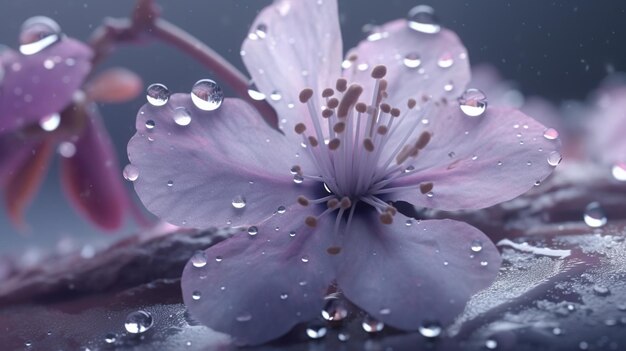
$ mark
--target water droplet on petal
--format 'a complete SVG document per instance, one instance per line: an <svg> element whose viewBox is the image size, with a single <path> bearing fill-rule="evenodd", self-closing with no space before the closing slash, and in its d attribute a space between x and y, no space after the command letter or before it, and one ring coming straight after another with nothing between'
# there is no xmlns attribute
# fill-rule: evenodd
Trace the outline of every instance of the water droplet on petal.
<svg viewBox="0 0 626 351"><path fill-rule="evenodd" d="M133 334L139 334L143 333L147 331L152 327L153 323L153 318L150 313L146 311L140 310L141 311L130 312L126 317L124 326L127 332Z"/></svg>
<svg viewBox="0 0 626 351"><path fill-rule="evenodd" d="M306 332L307 336L311 339L320 339L326 336L327 332L327 327L317 322L313 322L307 326Z"/></svg>
<svg viewBox="0 0 626 351"><path fill-rule="evenodd" d="M139 176L139 172L138 168L131 164L129 164L124 167L123 172L123 177L127 180L133 182L137 180Z"/></svg>
<svg viewBox="0 0 626 351"><path fill-rule="evenodd" d="M197 268L201 268L207 265L207 257L204 251L200 250L197 250L193 255L190 260L193 266Z"/></svg>
<svg viewBox="0 0 626 351"><path fill-rule="evenodd" d="M471 251L475 252L479 252L482 251L483 247L482 242L479 240L473 240L471 243Z"/></svg>
<svg viewBox="0 0 626 351"><path fill-rule="evenodd" d="M607 218L604 210L598 202L592 202L587 205L585 209L583 218L585 223L590 227L594 228L598 228L604 226L607 222Z"/></svg>
<svg viewBox="0 0 626 351"><path fill-rule="evenodd" d="M450 53L446 52L441 55L438 60L437 63L440 68L447 68L451 67L454 63L454 59L452 55Z"/></svg>
<svg viewBox="0 0 626 351"><path fill-rule="evenodd" d="M258 228L255 226L250 226L247 231L250 236L254 236L258 234Z"/></svg>
<svg viewBox="0 0 626 351"><path fill-rule="evenodd" d="M146 94L146 98L149 103L154 106L162 106L166 104L169 99L170 93L168 89L165 85L159 83L155 83L150 85L147 89Z"/></svg>
<svg viewBox="0 0 626 351"><path fill-rule="evenodd" d="M348 315L348 310L346 305L344 301L338 298L329 298L321 312L321 314L324 320L336 322L344 320Z"/></svg>
<svg viewBox="0 0 626 351"><path fill-rule="evenodd" d="M451 92L454 88L454 83L451 81L450 81L444 85L444 91L449 92Z"/></svg>
<svg viewBox="0 0 626 351"><path fill-rule="evenodd" d="M288 298L288 294L286 293L284 293L280 295L280 299L282 300L286 300Z"/></svg>
<svg viewBox="0 0 626 351"><path fill-rule="evenodd" d="M549 128L545 130L543 134L544 138L548 140L554 140L558 138L559 136L559 134L557 130L552 128Z"/></svg>
<svg viewBox="0 0 626 351"><path fill-rule="evenodd" d="M113 333L109 333L105 335L105 339L104 339L107 344L111 344L116 342L117 338L117 335Z"/></svg>
<svg viewBox="0 0 626 351"><path fill-rule="evenodd" d="M488 266L488 262L486 261L481 261L480 264L483 268L484 267Z"/></svg>
<svg viewBox="0 0 626 351"><path fill-rule="evenodd" d="M252 320L252 315L249 313L245 313L236 317L236 321L241 322L247 322L251 320Z"/></svg>
<svg viewBox="0 0 626 351"><path fill-rule="evenodd" d="M297 174L293 176L293 179L294 183L299 184L301 184L304 180L304 179L301 175Z"/></svg>
<svg viewBox="0 0 626 351"><path fill-rule="evenodd" d="M490 350L492 350L496 349L498 345L497 341L492 339L487 339L485 343L485 347Z"/></svg>
<svg viewBox="0 0 626 351"><path fill-rule="evenodd" d="M149 130L151 130L155 128L156 124L154 120L147 120L145 124L146 128Z"/></svg>
<svg viewBox="0 0 626 351"><path fill-rule="evenodd" d="M440 336L442 332L442 328L440 324L438 322L434 321L425 321L419 326L418 330L421 335L427 338L435 338Z"/></svg>
<svg viewBox="0 0 626 351"><path fill-rule="evenodd" d="M201 293L201 292L196 290L192 292L192 299L196 301L199 300L200 300L202 294Z"/></svg>
<svg viewBox="0 0 626 351"><path fill-rule="evenodd" d="M615 163L612 167L612 175L616 180L621 181L626 181L626 162L617 162L619 163Z"/></svg>
<svg viewBox="0 0 626 351"><path fill-rule="evenodd" d="M422 61L420 55L414 52L410 52L412 53L407 53L403 59L403 63L406 67L411 68L416 68L420 66Z"/></svg>
<svg viewBox="0 0 626 351"><path fill-rule="evenodd" d="M237 209L241 209L245 208L246 204L246 200L244 196L240 195L238 195L233 198L231 203L234 208Z"/></svg>
<svg viewBox="0 0 626 351"><path fill-rule="evenodd" d="M260 92L252 80L249 84L248 87L248 94L253 100L260 101L264 100L267 97L262 93Z"/></svg>
<svg viewBox="0 0 626 351"><path fill-rule="evenodd" d="M32 55L40 52L50 46L60 41L63 35L62 35L60 26L53 20L47 17L41 16L28 18L22 25L19 38L19 51L25 55Z"/></svg>
<svg viewBox="0 0 626 351"><path fill-rule="evenodd" d="M368 315L363 320L361 325L363 330L368 333L376 333L382 331L384 328L384 323Z"/></svg>
<svg viewBox="0 0 626 351"><path fill-rule="evenodd" d="M187 109L183 107L179 107L174 109L174 113L173 118L176 124L177 124L181 126L186 126L190 124L191 120L192 120L191 115L187 110Z"/></svg>
<svg viewBox="0 0 626 351"><path fill-rule="evenodd" d="M462 112L466 115L472 117L477 117L482 115L486 111L487 107L487 100L486 96L482 91L478 89L470 88L463 93L459 99L459 106Z"/></svg>
<svg viewBox="0 0 626 351"><path fill-rule="evenodd" d="M194 105L198 108L205 111L212 111L218 109L221 105L223 101L223 93L222 89L215 81L208 79L201 79L194 84L191 91L191 98Z"/></svg>
<svg viewBox="0 0 626 351"><path fill-rule="evenodd" d="M342 342L345 342L349 340L350 338L350 334L347 332L339 332L337 335L338 340Z"/></svg>
<svg viewBox="0 0 626 351"><path fill-rule="evenodd" d="M610 289L604 285L597 284L593 286L593 293L599 296L606 296L610 295Z"/></svg>
<svg viewBox="0 0 626 351"><path fill-rule="evenodd" d="M282 98L282 96L280 92L276 90L270 94L270 99L274 101L280 101Z"/></svg>
<svg viewBox="0 0 626 351"><path fill-rule="evenodd" d="M61 121L61 117L58 113L54 113L50 115L41 119L39 122L40 127L45 131L46 131L50 132L56 130L59 126Z"/></svg>
<svg viewBox="0 0 626 351"><path fill-rule="evenodd" d="M435 12L433 8L427 5L419 5L412 8L408 13L407 20L408 18L408 26L412 29L419 32L429 34L434 34L440 32L441 28Z"/></svg>
<svg viewBox="0 0 626 351"><path fill-rule="evenodd" d="M263 23L259 23L256 27L254 32L259 39L265 39L267 35L268 30L268 26L267 25Z"/></svg>
<svg viewBox="0 0 626 351"><path fill-rule="evenodd" d="M556 166L561 163L562 158L561 154L557 151L553 151L548 155L547 160L548 164L555 167Z"/></svg>

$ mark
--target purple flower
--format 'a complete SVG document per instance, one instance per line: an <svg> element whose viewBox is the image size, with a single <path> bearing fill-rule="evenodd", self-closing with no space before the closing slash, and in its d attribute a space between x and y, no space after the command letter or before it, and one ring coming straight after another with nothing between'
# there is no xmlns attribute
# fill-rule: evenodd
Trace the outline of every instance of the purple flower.
<svg viewBox="0 0 626 351"><path fill-rule="evenodd" d="M119 175L119 169L112 144L95 106L92 101L120 101L136 95L132 91L138 80L134 74L118 69L109 70L96 77L86 88L87 95L78 90L91 70L92 50L80 42L65 36L55 22L46 17L34 17L24 23L20 37L20 53L7 49L0 52L0 183L3 189L7 210L15 225L23 226L22 213L36 193L44 177L55 148L63 157L61 163L62 181L65 192L76 208L94 223L105 229L114 229L119 227L126 211L132 207Z"/></svg>
<svg viewBox="0 0 626 351"><path fill-rule="evenodd" d="M138 175L134 185L139 196L148 209L171 224L190 227L233 226L242 230L233 237L193 256L181 279L184 301L193 316L213 329L230 334L242 343L259 344L287 333L295 324L319 317L329 286L335 285L345 297L377 319L399 329L414 330L425 324L448 325L463 308L471 295L492 283L500 265L500 255L487 236L465 223L449 220L415 220L404 216L395 206L399 202L444 210L477 209L515 198L549 175L560 160L557 141L543 138L545 127L515 109L484 108L483 101L467 94L463 95L463 112L457 100L471 78L466 51L454 33L423 22L421 26L400 19L380 27L343 59L336 1L282 1L277 1L259 14L240 53L258 88L278 112L283 133L270 129L250 106L238 99L225 99L218 110L203 111L188 94L174 94L165 106L144 105L137 116L137 133L128 144L129 158Z"/></svg>

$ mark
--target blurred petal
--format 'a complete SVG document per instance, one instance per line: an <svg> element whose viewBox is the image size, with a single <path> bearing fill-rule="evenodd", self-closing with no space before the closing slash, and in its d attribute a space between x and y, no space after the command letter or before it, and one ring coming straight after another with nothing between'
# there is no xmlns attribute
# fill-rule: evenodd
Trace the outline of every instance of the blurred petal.
<svg viewBox="0 0 626 351"><path fill-rule="evenodd" d="M23 212L28 206L40 187L43 180L44 180L52 152L52 143L49 141L43 141L36 144L32 150L31 157L26 159L12 175L8 181L5 190L5 199L6 207L10 220L18 227L24 227Z"/></svg>
<svg viewBox="0 0 626 351"><path fill-rule="evenodd" d="M139 197L148 209L161 218L175 225L186 227L204 228L215 226L254 224L272 215L278 207L294 203L298 195L308 195L318 183L306 180L300 184L296 184L290 171L293 165L300 165L305 173L315 171L303 149L296 143L288 143L285 136L270 128L252 107L239 99L226 99L216 111L204 111L196 108L188 94L174 94L165 106L158 107L147 104L142 107L137 116L137 132L128 144L128 152L131 163L138 171L139 175L134 184ZM178 125L174 119L185 116L187 125Z"/></svg>
<svg viewBox="0 0 626 351"><path fill-rule="evenodd" d="M297 323L310 320L320 315L326 291L334 276L331 261L332 256L327 253L334 217L326 216L319 220L315 229L305 225L304 220L311 212L298 204L287 208L284 214L278 213L258 226L258 234L253 236L242 232L196 255L186 266L182 278L183 299L192 316L212 329L229 334L242 343L259 344L285 334ZM295 232L293 236L288 233Z"/></svg>
<svg viewBox="0 0 626 351"><path fill-rule="evenodd" d="M386 79L388 83L387 92L389 97L384 101L393 106L405 111L408 98L416 99L420 103L424 95L438 102L441 98L454 99L464 91L470 79L470 70L466 49L454 32L444 29L436 34L427 34L410 29L405 20L395 20L380 27L377 31L381 36L376 40L364 40L357 47L350 50L346 57L356 56L356 60L344 72L344 76L350 81L360 83L365 89L362 95L368 99L372 96L373 85L374 81L371 77L371 69L378 65L385 65L387 69ZM364 100L368 104L372 101Z"/></svg>
<svg viewBox="0 0 626 351"><path fill-rule="evenodd" d="M279 117L284 120L279 122L284 130L291 130L297 122L309 123L308 118L302 118L308 114L307 108L299 102L298 95L303 88L313 88L316 92L317 106L321 106L321 93L324 88L334 87L336 79L341 76L340 64L342 57L342 40L339 26L337 0L312 1L290 0L277 0L260 12L252 26L248 38L244 40L242 47L242 59L259 91L267 97L267 101L276 109Z"/></svg>
<svg viewBox="0 0 626 351"><path fill-rule="evenodd" d="M108 230L115 230L121 226L125 213L131 209L131 202L122 182L121 169L116 158L113 146L95 106L91 105L85 112L86 126L80 138L74 143L77 152L71 157L64 157L61 162L61 179L66 194L78 211L99 227Z"/></svg>
<svg viewBox="0 0 626 351"><path fill-rule="evenodd" d="M547 128L519 111L490 107L481 117L467 117L456 105L444 110L442 114L431 119L425 130L433 134L431 140L412 163L416 170L394 181L389 187L413 187L413 189L398 189L387 199L406 201L418 206L444 210L475 209L487 207L513 198L531 189L536 182L542 182L555 168L547 162L550 157L553 162L560 161L560 140L549 140L542 135ZM432 194L422 194L419 189L420 183L433 183Z"/></svg>
<svg viewBox="0 0 626 351"><path fill-rule="evenodd" d="M626 162L626 137L626 119L623 112L626 111L626 85L618 85L616 86L606 86L602 87L598 90L594 107L587 122L587 128L590 134L587 140L589 157L593 159L609 165L619 162Z"/></svg>
<svg viewBox="0 0 626 351"><path fill-rule="evenodd" d="M435 220L413 221L408 225L398 217L391 225L382 224L375 216L367 217L355 217L352 227L346 234L338 268L337 283L347 298L376 318L394 327L407 330L416 330L421 325L427 323L438 323L442 326L449 324L463 309L469 298L478 291L489 286L497 275L501 261L498 251L488 238L477 229L464 223L450 220Z"/></svg>
<svg viewBox="0 0 626 351"><path fill-rule="evenodd" d="M8 59L1 62L5 71L3 80L0 84L0 133L13 131L24 126L38 122L41 118L59 111L70 102L72 96L80 86L90 69L91 50L81 42L68 38L64 39L34 55L7 55Z"/></svg>
<svg viewBox="0 0 626 351"><path fill-rule="evenodd" d="M127 69L118 67L106 70L90 80L84 90L92 101L107 103L116 103L125 102L133 99L139 95L143 89L143 84L141 78L135 73Z"/></svg>
<svg viewBox="0 0 626 351"><path fill-rule="evenodd" d="M25 163L27 159L31 158L38 145L38 141L24 138L15 133L13 134L0 135L0 187L5 188L9 179L19 172L19 168Z"/></svg>

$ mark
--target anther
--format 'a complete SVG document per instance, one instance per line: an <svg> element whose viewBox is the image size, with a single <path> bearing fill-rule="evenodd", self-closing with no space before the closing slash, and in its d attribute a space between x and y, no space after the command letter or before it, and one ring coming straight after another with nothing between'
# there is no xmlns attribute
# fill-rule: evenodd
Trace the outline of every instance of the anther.
<svg viewBox="0 0 626 351"><path fill-rule="evenodd" d="M305 224L310 227L316 227L317 223L317 218L316 218L312 216L308 216L305 220Z"/></svg>
<svg viewBox="0 0 626 351"><path fill-rule="evenodd" d="M343 197L340 202L340 207L344 209L350 208L352 205L350 198L346 197Z"/></svg>
<svg viewBox="0 0 626 351"><path fill-rule="evenodd" d="M372 69L371 76L371 77L375 79L379 79L383 78L386 74L387 73L387 69L386 66L382 65L378 65Z"/></svg>
<svg viewBox="0 0 626 351"><path fill-rule="evenodd" d="M306 131L306 127L303 123L299 123L297 124L296 124L294 129L297 134L301 134L305 132Z"/></svg>
<svg viewBox="0 0 626 351"><path fill-rule="evenodd" d="M369 152L375 151L374 150L374 145L371 139L367 138L363 141L364 148Z"/></svg>
<svg viewBox="0 0 626 351"><path fill-rule="evenodd" d="M422 183L419 185L420 191L423 194L425 194L431 191L433 191L432 190L434 186L432 182L427 182L429 183Z"/></svg>
<svg viewBox="0 0 626 351"><path fill-rule="evenodd" d="M409 109L413 109L416 105L417 103L415 99L410 98L407 102L407 106Z"/></svg>
<svg viewBox="0 0 626 351"><path fill-rule="evenodd" d="M386 212L390 213L393 217L394 216L397 214L397 209L395 207L391 206L389 206L386 210Z"/></svg>
<svg viewBox="0 0 626 351"><path fill-rule="evenodd" d="M409 156L413 158L417 157L419 153L419 149L416 147L414 147L410 149L410 151Z"/></svg>
<svg viewBox="0 0 626 351"><path fill-rule="evenodd" d="M388 131L388 128L386 126L382 125L377 128L377 133L381 135L386 135Z"/></svg>
<svg viewBox="0 0 626 351"><path fill-rule="evenodd" d="M338 200L335 198L334 198L327 201L327 207L331 209L334 209L338 207L339 205L339 200Z"/></svg>
<svg viewBox="0 0 626 351"><path fill-rule="evenodd" d="M381 79L379 82L379 88L381 92L384 91L386 91L388 86L388 81L385 79Z"/></svg>
<svg viewBox="0 0 626 351"><path fill-rule="evenodd" d="M309 136L308 138L309 142L312 147L316 147L318 144L318 140L313 136Z"/></svg>
<svg viewBox="0 0 626 351"><path fill-rule="evenodd" d="M381 223L389 225L390 224L393 222L393 217L390 213L386 212L384 213L382 213L379 218L380 218Z"/></svg>
<svg viewBox="0 0 626 351"><path fill-rule="evenodd" d="M309 201L306 197L302 196L298 196L297 200L298 204L299 204L306 207L307 206L309 205Z"/></svg>
<svg viewBox="0 0 626 351"><path fill-rule="evenodd" d="M399 117L400 115L400 110L397 108L392 108L390 112L390 114L394 117Z"/></svg>
<svg viewBox="0 0 626 351"><path fill-rule="evenodd" d="M352 84L345 93L342 98L339 104L337 111L337 116L341 118L346 117L349 111L350 107L357 103L360 96L363 91L363 89L360 85L356 84Z"/></svg>
<svg viewBox="0 0 626 351"><path fill-rule="evenodd" d="M299 100L301 103L305 103L308 102L313 95L313 90L309 88L306 88L302 90L299 95Z"/></svg>
<svg viewBox="0 0 626 351"><path fill-rule="evenodd" d="M344 122L339 122L333 126L333 130L337 133L339 134L343 132L344 131L346 126Z"/></svg>
<svg viewBox="0 0 626 351"><path fill-rule="evenodd" d="M384 103L380 105L380 108L382 112L386 113L390 113L391 109L391 106L388 104L386 103Z"/></svg>
<svg viewBox="0 0 626 351"><path fill-rule="evenodd" d="M422 149L427 146L431 139L431 134L427 132L422 132L415 145L416 148L421 150Z"/></svg>
<svg viewBox="0 0 626 351"><path fill-rule="evenodd" d="M334 113L334 111L330 109L324 109L322 112L322 117L325 118L330 118Z"/></svg>
<svg viewBox="0 0 626 351"><path fill-rule="evenodd" d="M356 104L355 109L357 112L361 113L365 113L367 110L367 105L365 103L361 102L360 102Z"/></svg>
<svg viewBox="0 0 626 351"><path fill-rule="evenodd" d="M345 92L347 88L347 80L344 78L339 78L336 82L336 89L340 92Z"/></svg>
<svg viewBox="0 0 626 351"><path fill-rule="evenodd" d="M332 247L328 247L327 249L327 253L331 255L336 255L340 253L341 251L341 247L334 246Z"/></svg>
<svg viewBox="0 0 626 351"><path fill-rule="evenodd" d="M335 138L335 139L330 140L330 142L328 144L329 149L331 150L335 150L339 148L340 144L340 139Z"/></svg>
<svg viewBox="0 0 626 351"><path fill-rule="evenodd" d="M430 96L426 94L423 94L421 99L422 99L423 102L426 102L430 100Z"/></svg>
<svg viewBox="0 0 626 351"><path fill-rule="evenodd" d="M322 97L325 98L330 97L334 95L334 90L330 88L327 88L322 91Z"/></svg>
<svg viewBox="0 0 626 351"><path fill-rule="evenodd" d="M336 108L339 104L339 100L336 98L332 98L328 100L327 105L328 108L332 109Z"/></svg>

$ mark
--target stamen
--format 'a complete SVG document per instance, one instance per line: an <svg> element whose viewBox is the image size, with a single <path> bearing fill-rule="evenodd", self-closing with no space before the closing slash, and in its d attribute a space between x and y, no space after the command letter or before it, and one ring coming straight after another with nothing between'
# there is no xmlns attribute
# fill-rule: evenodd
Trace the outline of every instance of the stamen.
<svg viewBox="0 0 626 351"><path fill-rule="evenodd" d="M339 122L333 126L333 130L337 133L339 134L343 132L345 130L346 124L343 122Z"/></svg>
<svg viewBox="0 0 626 351"><path fill-rule="evenodd" d="M327 98L333 96L334 94L334 90L331 88L327 88L322 91L322 96L323 98Z"/></svg>
<svg viewBox="0 0 626 351"><path fill-rule="evenodd" d="M340 92L345 92L347 88L347 80L344 78L339 78L336 82L336 89Z"/></svg>
<svg viewBox="0 0 626 351"><path fill-rule="evenodd" d="M382 214L381 214L379 218L381 222L381 223L389 225L390 224L393 222L393 217L390 213L386 212Z"/></svg>
<svg viewBox="0 0 626 351"><path fill-rule="evenodd" d="M340 253L341 251L341 247L334 246L332 247L328 247L327 249L327 253L331 255L336 255Z"/></svg>
<svg viewBox="0 0 626 351"><path fill-rule="evenodd" d="M399 117L401 112L400 111L398 108L392 108L390 112L390 113L392 116L393 117Z"/></svg>
<svg viewBox="0 0 626 351"><path fill-rule="evenodd" d="M306 125L303 124L303 123L299 123L295 125L295 132L300 135L306 131Z"/></svg>
<svg viewBox="0 0 626 351"><path fill-rule="evenodd" d="M302 103L306 103L310 100L313 95L313 90L309 88L306 88L302 90L299 95L299 101ZM313 117L315 116L310 116Z"/></svg>
<svg viewBox="0 0 626 351"><path fill-rule="evenodd" d="M305 207L308 206L309 206L310 203L308 199L304 196L298 196L297 200L298 204L299 204Z"/></svg>
<svg viewBox="0 0 626 351"><path fill-rule="evenodd" d="M422 183L419 185L420 191L423 194L425 194L431 191L433 191L432 190L434 186L432 182L427 182L429 183Z"/></svg>
<svg viewBox="0 0 626 351"><path fill-rule="evenodd" d="M431 139L431 133L427 132L422 132L415 145L416 148L421 150L422 149L427 146Z"/></svg>
<svg viewBox="0 0 626 351"><path fill-rule="evenodd" d="M390 113L391 109L391 106L389 104L383 103L380 106L380 110L385 113Z"/></svg>
<svg viewBox="0 0 626 351"><path fill-rule="evenodd" d="M334 113L334 111L330 109L324 109L322 112L322 117L325 118L330 118Z"/></svg>
<svg viewBox="0 0 626 351"><path fill-rule="evenodd" d="M358 99L363 91L363 89L360 85L356 84L352 84L343 96L339 104L337 111L337 116L341 118L346 117L351 106L357 103Z"/></svg>
<svg viewBox="0 0 626 351"><path fill-rule="evenodd" d="M361 102L360 102L355 105L355 110L360 113L365 113L367 110L367 105L365 103Z"/></svg>
<svg viewBox="0 0 626 351"><path fill-rule="evenodd" d="M333 198L327 201L327 207L330 209L336 209L339 205L339 200L335 199L337 198Z"/></svg>
<svg viewBox="0 0 626 351"><path fill-rule="evenodd" d="M350 198L346 197L343 197L340 202L340 205L342 209L346 209L350 207L351 207L352 204Z"/></svg>
<svg viewBox="0 0 626 351"><path fill-rule="evenodd" d="M305 224L308 226L313 228L316 227L317 223L317 218L313 216L308 216L305 220Z"/></svg>
<svg viewBox="0 0 626 351"><path fill-rule="evenodd" d="M363 144L365 148L368 152L370 152L374 151L374 145L371 139L370 138L366 138L363 142Z"/></svg>
<svg viewBox="0 0 626 351"><path fill-rule="evenodd" d="M333 139L329 142L328 146L330 150L336 150L340 145L340 140L336 138L334 139Z"/></svg>
<svg viewBox="0 0 626 351"><path fill-rule="evenodd" d="M371 73L371 77L375 79L379 79L383 78L386 74L387 73L387 69L386 66L382 65L377 65L379 66L374 67Z"/></svg>
<svg viewBox="0 0 626 351"><path fill-rule="evenodd" d="M381 135L386 135L388 131L388 130L387 126L382 125L377 128L377 133Z"/></svg>
<svg viewBox="0 0 626 351"><path fill-rule="evenodd" d="M415 99L410 98L407 102L407 106L409 109L413 109L416 105L416 103L417 103Z"/></svg>
<svg viewBox="0 0 626 351"><path fill-rule="evenodd" d="M317 139L313 136L309 136L308 138L309 142L309 144L313 147L319 146L317 145L319 144Z"/></svg>
<svg viewBox="0 0 626 351"><path fill-rule="evenodd" d="M333 97L334 98L330 98L327 102L327 107L331 109L332 109L336 108L339 104L339 100L338 99Z"/></svg>

